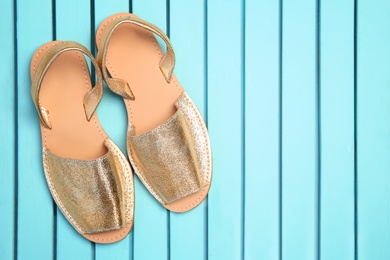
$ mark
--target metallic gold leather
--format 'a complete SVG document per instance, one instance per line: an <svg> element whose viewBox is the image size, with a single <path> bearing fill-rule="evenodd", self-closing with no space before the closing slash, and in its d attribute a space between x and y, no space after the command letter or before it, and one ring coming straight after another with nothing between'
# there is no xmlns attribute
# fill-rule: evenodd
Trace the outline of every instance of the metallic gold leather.
<svg viewBox="0 0 390 260"><path fill-rule="evenodd" d="M85 112L86 118L89 122L92 117L94 112L96 111L97 107L98 106L103 95L103 87L96 87L99 85L96 85L85 97L83 101L84 111L85 109Z"/></svg>
<svg viewBox="0 0 390 260"><path fill-rule="evenodd" d="M121 96L126 99L134 100L135 98L133 93L127 81L121 79L115 78L108 78L106 79L107 85L109 85L111 90L115 93Z"/></svg>
<svg viewBox="0 0 390 260"><path fill-rule="evenodd" d="M168 204L185 197L198 191L203 187L211 182L211 151L207 131L199 112L185 91L178 99L176 103L177 111L168 121L149 132L140 135L134 136L133 126L129 124L128 135L128 152L130 160L138 176L144 184L158 201L163 204Z"/></svg>
<svg viewBox="0 0 390 260"><path fill-rule="evenodd" d="M98 80L96 85L87 95L84 100L84 106L87 120L90 120L98 105L102 97L103 93L103 84L102 75L98 65L90 51L80 44L76 42L68 41L64 41L56 44L48 50L40 62L34 75L32 80L31 91L32 98L37 109L40 119L42 123L46 128L51 129L51 124L49 118L43 114L42 109L39 103L39 94L41 85L44 77L46 73L49 69L54 60L58 57L64 52L74 50L80 51L86 55L90 58L95 68L96 75ZM49 112L47 109L46 111L47 115Z"/></svg>
<svg viewBox="0 0 390 260"><path fill-rule="evenodd" d="M52 127L50 120L49 111L45 108L41 106L40 108L41 112L41 116L43 117L46 124L47 124L50 130Z"/></svg>
<svg viewBox="0 0 390 260"><path fill-rule="evenodd" d="M152 32L160 37L165 43L167 47L167 50L163 57L161 58L159 66L161 71L165 78L168 83L170 82L175 64L175 54L173 48L169 39L165 33L160 29L156 26L148 22L143 20L136 16L132 14L126 14L115 19L109 23L103 32L101 39L98 46L98 52L97 61L103 73L103 76L107 84L114 92L118 91L116 87L111 85L109 81L109 77L106 66L106 59L107 51L110 40L113 33L117 27L124 23L130 23L141 27L147 30ZM120 91L121 93L126 92L124 91Z"/></svg>
<svg viewBox="0 0 390 260"><path fill-rule="evenodd" d="M103 157L93 160L86 161L60 157L51 153L47 148L43 148L43 157L45 173L49 186L51 192L57 204L67 218L79 233L84 234L89 234L120 229L132 221L133 205L134 207L132 184L131 170L124 156L111 140L106 139L105 144L109 151Z"/></svg>
<svg viewBox="0 0 390 260"><path fill-rule="evenodd" d="M197 158L197 168L200 173L200 178L202 176L204 185L211 183L212 161L212 154L211 149L210 142L207 129L203 119L199 111L196 106L190 98L187 93L183 92L176 102L176 106L181 112L185 116L181 117L184 119L189 131L186 132L189 147L193 158Z"/></svg>
<svg viewBox="0 0 390 260"><path fill-rule="evenodd" d="M111 152L112 160L117 169L121 169L116 171L120 174L118 174L118 178L121 188L121 198L123 198L122 205L124 205L123 209L125 213L126 224L129 224L133 222L134 212L134 187L133 172L131 168L127 158L122 152L115 144L113 141L108 138L105 141L105 145Z"/></svg>

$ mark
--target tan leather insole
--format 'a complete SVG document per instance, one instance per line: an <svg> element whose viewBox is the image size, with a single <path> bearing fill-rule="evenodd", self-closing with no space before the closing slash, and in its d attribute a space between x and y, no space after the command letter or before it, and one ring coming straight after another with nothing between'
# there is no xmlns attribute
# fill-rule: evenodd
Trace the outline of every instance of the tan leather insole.
<svg viewBox="0 0 390 260"><path fill-rule="evenodd" d="M123 23L116 28L109 43L106 60L107 68L112 78L119 78L127 81L135 97L134 101L124 99L128 115L128 122L132 124L135 128L135 136L154 129L168 120L176 111L175 102L184 90L173 73L171 82L167 83L159 67L163 53L154 35L150 32L136 25L128 23ZM187 197L163 206L175 212L182 212L187 211L200 204L207 194L209 185L198 192ZM98 47L101 39L102 32L105 28L108 22L122 15L130 15L126 13L114 15L106 19L98 28L96 39Z"/></svg>
<svg viewBox="0 0 390 260"><path fill-rule="evenodd" d="M89 122L87 121L83 105L83 99L91 89L91 81L88 66L82 53L78 51L67 51L60 55L53 63L43 79L41 87L39 99L40 105L46 108L49 112L49 117L53 128L50 130L41 125L43 145L56 155L63 157L84 160L89 160L99 158L108 152L103 143L107 135L102 128L95 113ZM35 71L35 66L31 68ZM38 65L38 59L35 65Z"/></svg>
<svg viewBox="0 0 390 260"><path fill-rule="evenodd" d="M126 80L130 86L135 97L135 101L125 100L126 105L128 112L128 119L135 127L135 134L138 135L149 131L164 123L176 112L175 102L183 91L183 89L174 75L172 78L171 83L167 83L159 67L159 63L163 54L160 47L155 38L154 35L135 25L126 23L119 26L114 32L110 41L107 53L107 64L108 70L112 78L118 78Z"/></svg>
<svg viewBox="0 0 390 260"><path fill-rule="evenodd" d="M104 141L107 136L100 124L96 112L88 123L84 110L83 103L84 98L91 89L91 80L88 66L84 57L80 51L68 51L61 54L53 63L44 77L41 87L39 98L39 104L48 110L52 129L47 129L41 124L42 145L58 156L81 160L90 160L99 158L107 153L107 149L104 144ZM107 243L117 241L124 237L119 238L119 234L127 234L132 225L116 231L98 233L84 236L92 241L100 243ZM30 72L32 78L40 61L44 55L56 42L51 42L44 45L36 51L32 60Z"/></svg>

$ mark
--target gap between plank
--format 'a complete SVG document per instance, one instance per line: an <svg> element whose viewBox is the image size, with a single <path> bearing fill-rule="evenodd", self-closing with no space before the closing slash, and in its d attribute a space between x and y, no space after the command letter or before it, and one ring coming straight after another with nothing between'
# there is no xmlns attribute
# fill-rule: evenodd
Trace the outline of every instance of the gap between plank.
<svg viewBox="0 0 390 260"><path fill-rule="evenodd" d="M207 25L208 21L208 17L207 0L204 0L204 54L204 105L205 123L207 127L208 125L208 44L207 46L208 38L208 29ZM207 195L203 203L205 203L205 217L204 215L205 223L205 235L204 233L205 241L205 260L208 260L208 235L209 231L208 224L208 197Z"/></svg>
<svg viewBox="0 0 390 260"><path fill-rule="evenodd" d="M316 182L317 190L317 217L316 221L317 231L317 242L316 246L317 254L317 260L321 259L321 189L322 175L321 168L322 164L321 157L321 150L322 146L321 139L322 135L321 128L321 70L321 54L320 50L321 44L321 17L320 8L321 0L317 0L316 3L316 88L316 93L317 105L316 109L317 123L317 184Z"/></svg>
<svg viewBox="0 0 390 260"><path fill-rule="evenodd" d="M55 202L52 198L52 202L53 222L53 260L56 260L57 258L57 207ZM52 39L53 41L57 40L57 34L56 27L57 23L56 16L56 0L52 0Z"/></svg>
<svg viewBox="0 0 390 260"><path fill-rule="evenodd" d="M282 137L283 131L283 110L282 112L283 106L282 107L283 97L283 65L282 67L283 61L283 0L279 0L279 260L282 260L283 254L283 229L282 231L283 225L283 218L282 220L283 212L283 198L282 200L283 192L283 180L282 175L283 169L282 165L283 161L282 161L283 135Z"/></svg>
<svg viewBox="0 0 390 260"><path fill-rule="evenodd" d="M354 259L357 260L358 258L358 166L358 157L357 150L358 152L357 127L357 90L358 92L357 85L357 81L358 57L357 52L358 42L358 4L357 0L355 0L354 3Z"/></svg>
<svg viewBox="0 0 390 260"><path fill-rule="evenodd" d="M14 170L14 207L13 211L14 215L14 248L13 252L15 260L17 259L18 247L18 148L17 150L18 144L18 72L17 67L18 63L17 40L17 0L15 0L13 5L14 25L14 31L13 29L14 37L14 95L14 109L15 113L14 124L15 133L14 138Z"/></svg>

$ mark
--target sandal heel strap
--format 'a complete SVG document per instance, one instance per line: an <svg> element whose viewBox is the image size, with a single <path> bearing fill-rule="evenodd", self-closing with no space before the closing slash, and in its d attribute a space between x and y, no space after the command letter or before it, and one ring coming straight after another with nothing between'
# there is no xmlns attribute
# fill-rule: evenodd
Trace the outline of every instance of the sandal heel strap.
<svg viewBox="0 0 390 260"><path fill-rule="evenodd" d="M86 96L83 103L86 116L87 120L89 121L96 110L96 109L99 104L103 94L103 80L101 72L99 66L94 57L88 49L82 45L76 42L70 41L62 41L50 48L44 56L40 62L34 75L32 79L31 92L32 98L38 112L40 120L44 127L51 129L52 127L49 116L49 111L40 105L39 100L40 89L45 75L55 60L63 53L67 51L72 51L76 50L81 52L90 58L95 69L96 74L98 82L95 86Z"/></svg>
<svg viewBox="0 0 390 260"><path fill-rule="evenodd" d="M127 82L119 84L115 84L119 79L115 79L115 82L110 79L108 73L106 66L106 58L108 46L112 35L116 28L122 24L129 23L143 28L159 36L165 43L167 47L167 51L166 52L161 59L159 65L161 71L165 79L168 83L170 82L175 64L175 54L173 48L169 39L165 33L161 29L154 25L132 14L126 14L116 18L107 25L103 32L99 43L98 44L98 52L97 61L102 71L104 79L111 90L116 93L120 95L124 98L134 100L134 96L131 91L130 87ZM127 88L123 89L118 88L118 85Z"/></svg>

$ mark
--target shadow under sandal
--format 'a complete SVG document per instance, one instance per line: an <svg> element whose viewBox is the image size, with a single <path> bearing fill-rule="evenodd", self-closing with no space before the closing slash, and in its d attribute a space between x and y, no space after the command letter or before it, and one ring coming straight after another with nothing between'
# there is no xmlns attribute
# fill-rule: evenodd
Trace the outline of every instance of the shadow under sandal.
<svg viewBox="0 0 390 260"><path fill-rule="evenodd" d="M133 177L131 167L125 156L102 129L95 111L101 99L103 93L102 76L94 57L85 47L75 42L59 41L53 41L41 46L35 53L32 59L30 71L32 83L31 94L39 115L42 138L43 154L43 163L46 179L51 193L56 203L66 218L79 233L89 240L99 243L111 243L123 239L129 232L133 224L134 195L133 190ZM95 67L98 82L94 88L91 87L91 80L88 67L84 55L88 56Z"/></svg>
<svg viewBox="0 0 390 260"><path fill-rule="evenodd" d="M128 116L128 123L127 148L130 161L141 181L158 202L168 209L175 212L184 212L190 210L200 204L207 195L211 183L212 169L211 150L207 130L201 115L193 102L184 90L173 73L175 62L175 56L170 42L166 35L157 27L129 13L120 13L109 17L99 26L96 35L98 54L97 60L102 70L105 81L111 90L124 98ZM163 53L153 34L160 36L167 46L167 53Z"/></svg>

